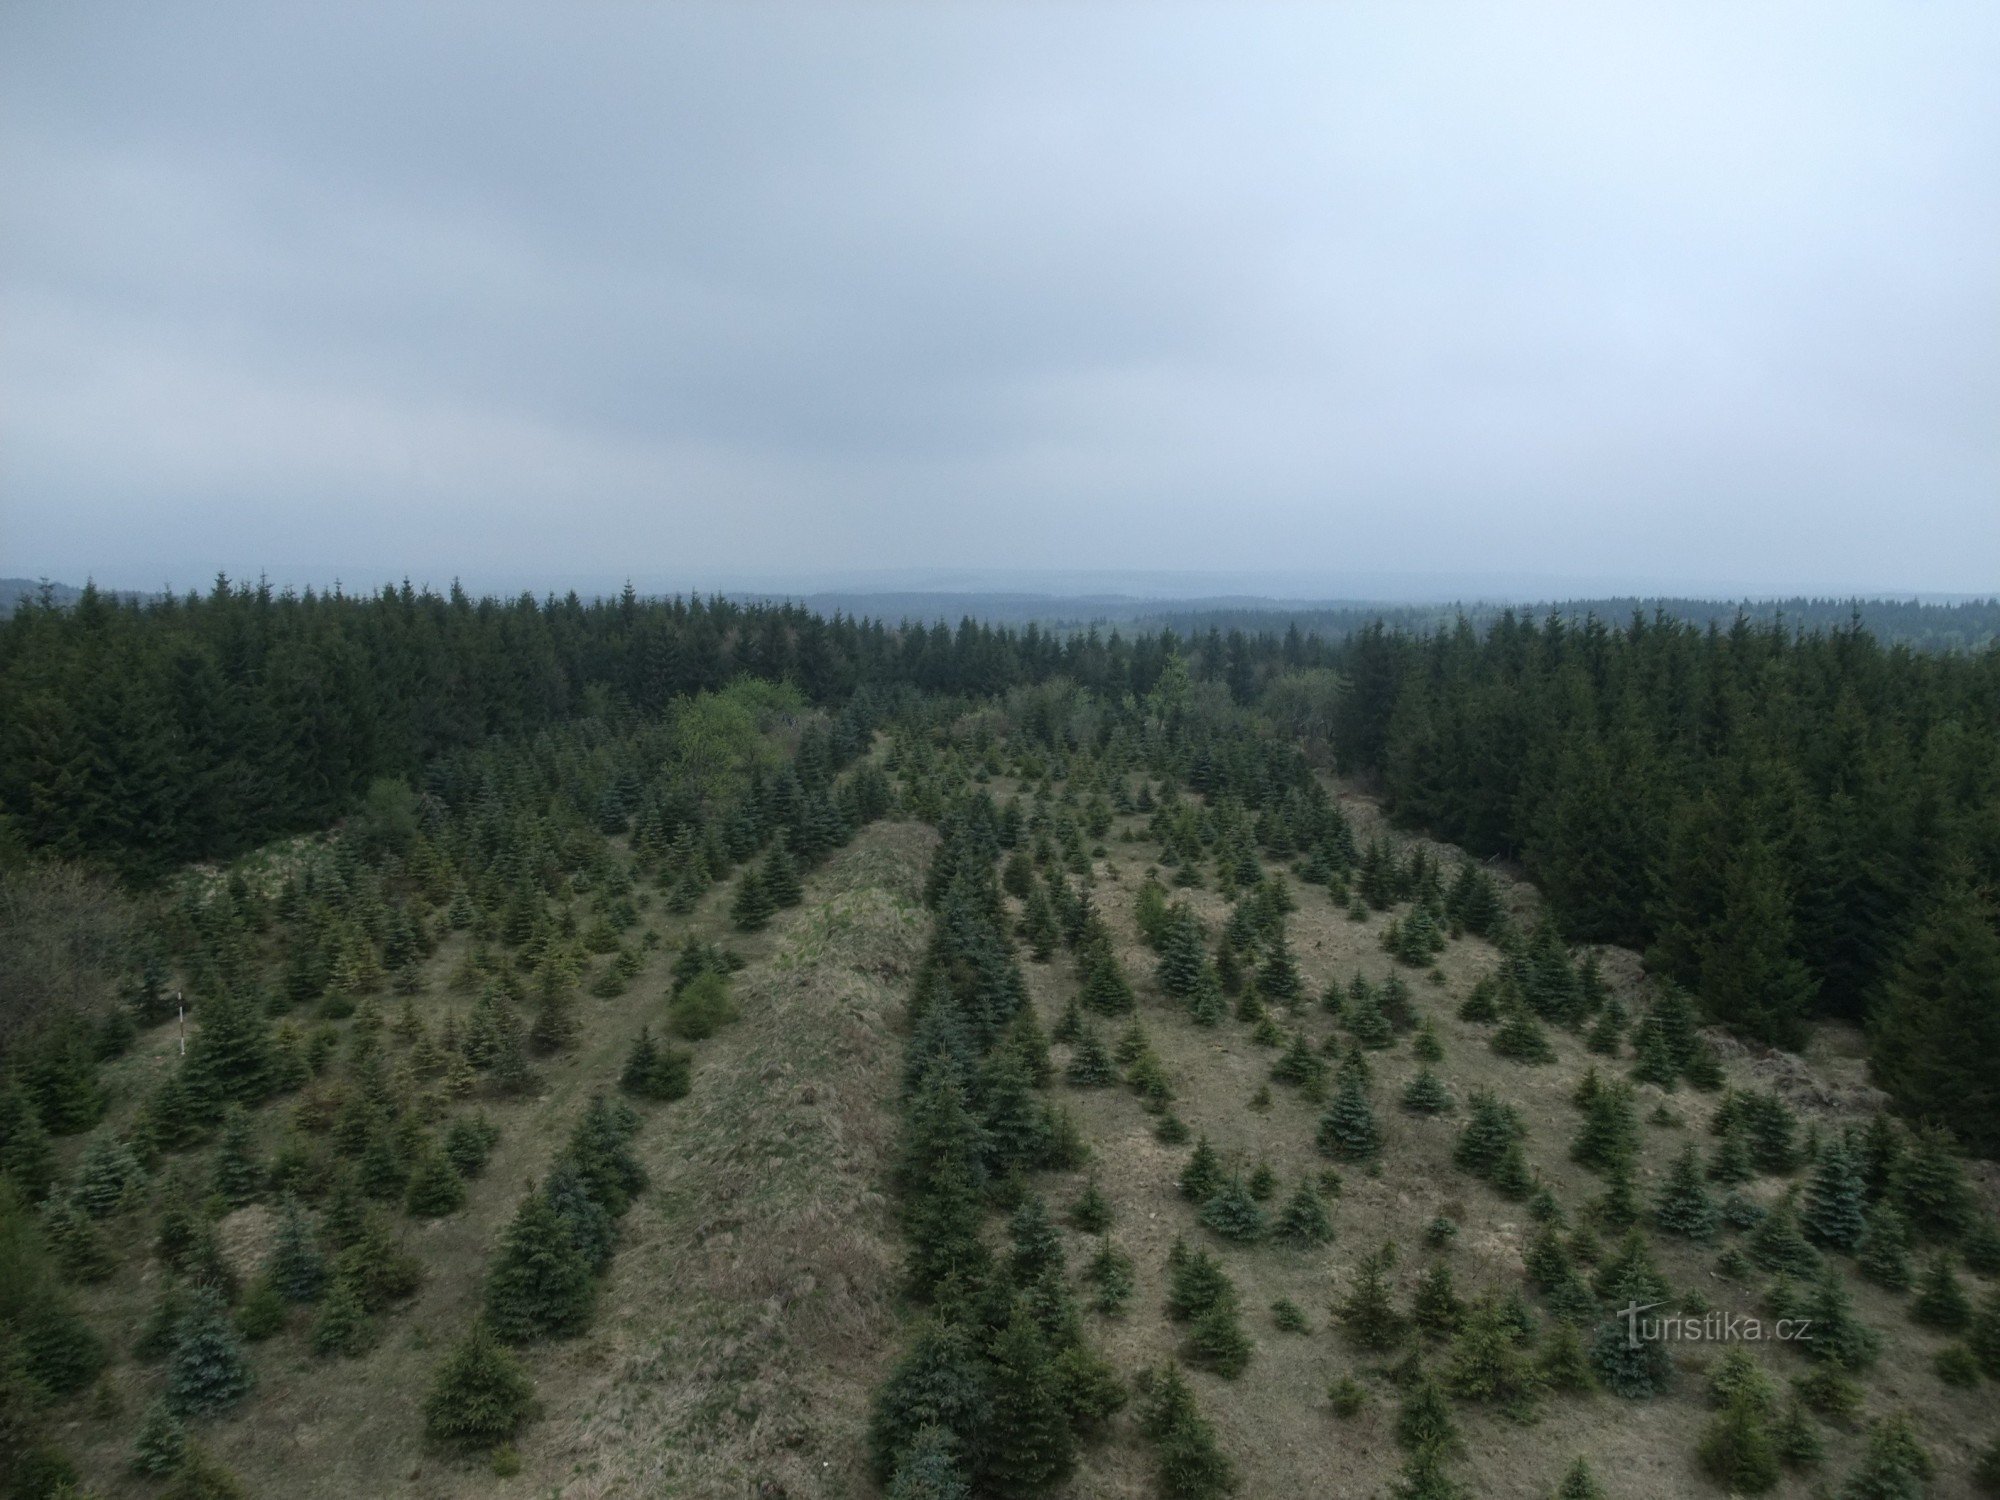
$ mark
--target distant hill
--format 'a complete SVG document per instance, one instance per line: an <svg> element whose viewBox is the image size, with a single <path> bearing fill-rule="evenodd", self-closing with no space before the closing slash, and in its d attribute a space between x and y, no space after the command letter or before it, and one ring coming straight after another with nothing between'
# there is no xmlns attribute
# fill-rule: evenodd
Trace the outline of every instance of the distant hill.
<svg viewBox="0 0 2000 1500"><path fill-rule="evenodd" d="M83 590L77 586L49 581L20 578L0 578L0 618L12 615L21 605L39 600L45 592L50 602L58 607L70 607L81 597ZM129 601L158 597L134 591L100 590L107 596Z"/></svg>
<svg viewBox="0 0 2000 1500"><path fill-rule="evenodd" d="M794 602L818 613L884 621L956 624L967 617L994 625L1023 627L1031 623L1063 633L1116 628L1128 635L1171 629L1183 637L1232 632L1281 634L1295 626L1301 634L1338 642L1377 621L1414 635L1452 627L1460 615L1481 632L1508 609L1518 617L1541 619L1552 613L1579 620L1590 616L1621 626L1636 613L1649 617L1657 613L1727 630L1739 613L1756 624L1782 619L1789 627L1809 631L1843 628L1855 617L1877 638L1924 651L1979 651L2000 642L2000 598L1854 599L1804 597L1736 600L1688 597L1612 596L1533 602L1404 602L1292 599L1227 594L1174 600L1117 593L986 592L941 590L823 591L792 594L726 590L725 596L744 603ZM82 594L78 586L43 580L0 578L0 619L46 594L55 607L70 607ZM106 590L105 595L129 602L158 598L158 594Z"/></svg>
<svg viewBox="0 0 2000 1500"><path fill-rule="evenodd" d="M1119 595L914 592L825 592L791 596L749 593L735 597L775 602L788 597L823 615L841 614L892 622L956 622L969 617L996 625L1022 626L1032 622L1062 632L1117 628L1128 635L1170 629L1183 637L1219 632L1282 633L1294 626L1302 633L1337 642L1376 622L1415 634L1451 627L1460 615L1480 631L1509 609L1518 617L1540 619L1551 613L1579 620L1590 617L1621 627L1635 614L1662 614L1727 630L1739 613L1757 624L1778 620L1805 631L1841 629L1856 617L1877 638L1927 651L1982 650L2000 640L2000 600L1917 600L1810 598L1724 600L1677 597L1614 596L1527 603L1468 602L1412 603L1289 600L1244 596L1166 600Z"/></svg>
<svg viewBox="0 0 2000 1500"><path fill-rule="evenodd" d="M51 602L59 606L67 606L74 603L82 591L74 586L20 578L0 578L0 616L10 615L22 604L37 599L46 590Z"/></svg>

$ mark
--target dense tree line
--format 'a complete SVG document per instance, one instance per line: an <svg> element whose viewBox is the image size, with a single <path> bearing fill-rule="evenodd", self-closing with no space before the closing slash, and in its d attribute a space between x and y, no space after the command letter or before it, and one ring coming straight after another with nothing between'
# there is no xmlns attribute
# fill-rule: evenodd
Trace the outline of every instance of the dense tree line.
<svg viewBox="0 0 2000 1500"><path fill-rule="evenodd" d="M811 704L838 705L862 685L905 685L929 693L993 695L1018 682L1062 675L1112 694L1149 687L1168 651L1163 641L1112 645L1088 636L1059 640L1032 627L1018 634L976 625L892 628L782 605L742 606L722 599L494 600L386 588L380 595L286 594L219 581L211 593L138 605L87 591L73 608L27 607L0 625L0 811L18 844L154 877L192 858L226 858L279 835L320 828L346 812L375 777L417 778L438 755L619 707L646 715L743 677L793 684Z"/></svg>
<svg viewBox="0 0 2000 1500"><path fill-rule="evenodd" d="M1622 942L1645 950L1650 970L1699 994L1711 1015L1755 1038L1795 1047L1812 1017L1866 1019L1873 1027L1877 1076L1905 1108L1946 1120L1981 1152L2000 1152L2000 1105L1983 1060L2000 1048L2000 946L1992 895L2000 885L2000 655L1922 656L1853 628L1801 636L1740 621L1728 630L1637 617L1626 628L1505 617L1482 637L1465 627L1419 639L1370 629L1351 640L1336 658L1350 683L1335 741L1344 765L1380 775L1394 815L1484 854L1518 856L1572 939Z"/></svg>
<svg viewBox="0 0 2000 1500"><path fill-rule="evenodd" d="M1881 644L1858 623L1804 633L1785 621L1698 625L1656 612L1617 629L1596 618L1514 616L1411 636L1374 623L1336 642L1305 633L1063 633L976 625L901 626L725 600L474 600L461 593L281 594L219 582L211 594L140 605L85 592L72 608L27 607L0 628L0 850L52 852L152 878L191 858L222 857L350 814L378 777L421 783L452 753L585 718L672 716L677 702L743 677L790 685L808 706L867 704L944 719L1002 703L1017 734L1054 756L1111 745L1211 798L1226 788L1254 820L1329 749L1346 768L1380 776L1396 816L1470 848L1520 857L1571 938L1638 945L1655 972L1697 993L1711 1015L1754 1037L1794 1046L1814 1016L1868 1019L1875 1029L1877 1075L1905 1108L1937 1115L1983 1152L2000 1151L2000 1103L1967 1065L2000 1045L1993 890L2000 884L2000 650L1937 655ZM631 776L601 792L608 815L641 816ZM667 835L677 813L652 807Z"/></svg>
<svg viewBox="0 0 2000 1500"><path fill-rule="evenodd" d="M883 772L860 759L875 730L865 696L825 716L784 685L745 679L656 715L589 716L434 757L417 784L378 777L339 830L226 872L185 871L110 926L89 915L114 898L55 862L0 874L0 909L34 926L53 958L0 969L8 1005L31 1000L27 1023L0 1041L0 1360L0 1489L9 1493L10 1444L33 1448L49 1413L122 1353L160 1367L160 1400L141 1434L136 1468L179 1480L207 1465L186 1426L240 1404L252 1391L255 1346L291 1335L317 1359L353 1358L378 1345L427 1272L412 1226L460 1213L515 1104L541 1092L543 1069L577 1045L581 997L624 994L662 942L652 914L681 915L736 869L808 871L888 806ZM426 1413L427 1431L446 1444L492 1446L525 1420L532 1394L522 1362L504 1347L570 1336L585 1328L624 1213L646 1180L629 1144L642 1119L634 1106L603 1092L583 1110L567 1143L529 1187L488 1269L481 1322L441 1368ZM690 1091L691 1051L731 1017L732 953L688 938L674 956L661 1010L634 1036L620 1088L631 1100L667 1104ZM81 1318L64 1284L101 1284L137 1259L153 1295L135 1340ZM107 1069L145 1029L171 1023L185 1000L193 1033L137 1099L114 1097L133 1077ZM248 1275L221 1250L219 1219L253 1202L269 1205L276 1227L267 1256ZM85 945L87 986L59 972L76 928L117 944L116 958ZM425 976L425 963L454 936L462 957L440 986Z"/></svg>
<svg viewBox="0 0 2000 1500"><path fill-rule="evenodd" d="M1949 603L1807 597L1734 601L1678 597L1619 596L1555 601L1539 606L1488 603L1290 607L1258 601L1231 608L1209 608L1198 603L1172 609L1142 603L1085 617L1118 622L1130 634L1170 629L1182 637L1200 637L1213 630L1258 636L1294 630L1329 641L1341 641L1378 624L1401 633L1417 635L1451 629L1461 617L1482 634L1508 614L1553 615L1577 626L1593 617L1606 620L1663 614L1703 629L1712 624L1727 630L1738 616L1760 626L1775 626L1794 632L1833 631L1858 623L1878 638L1926 652L1981 651L2000 641L2000 598Z"/></svg>

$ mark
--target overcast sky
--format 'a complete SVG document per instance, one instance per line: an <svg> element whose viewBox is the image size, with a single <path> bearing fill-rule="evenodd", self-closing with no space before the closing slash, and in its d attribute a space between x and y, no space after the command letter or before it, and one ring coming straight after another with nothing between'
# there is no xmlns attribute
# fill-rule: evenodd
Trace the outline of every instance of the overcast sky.
<svg viewBox="0 0 2000 1500"><path fill-rule="evenodd" d="M0 3L0 572L135 587L265 571L280 581L635 579L672 587L917 569L1175 572L1312 579L1533 577L1588 588L2000 591L2000 5L1960 4L1160 5L277 4Z"/></svg>

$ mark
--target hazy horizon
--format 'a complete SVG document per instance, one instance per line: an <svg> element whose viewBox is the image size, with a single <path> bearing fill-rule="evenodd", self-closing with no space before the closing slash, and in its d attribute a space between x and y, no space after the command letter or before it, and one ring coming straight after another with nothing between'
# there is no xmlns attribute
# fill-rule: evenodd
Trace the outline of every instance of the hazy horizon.
<svg viewBox="0 0 2000 1500"><path fill-rule="evenodd" d="M1658 587L1587 587L1587 580L1385 577L1319 583L1294 575L1024 571L1012 573L914 569L825 574L727 576L688 580L606 575L427 576L385 570L326 575L225 574L234 588L263 584L277 592L335 589L356 595L405 584L440 596L456 586L474 597L616 598L629 583L641 598L711 596L787 599L827 612L866 603L876 614L906 603L919 614L963 600L975 615L1005 604L1023 618L1036 612L1030 606L1049 605L1046 618L1057 618L1065 605L1084 619L1095 606L1130 614L1247 609L1280 615L1312 611L1589 604L1612 600L1679 600L1723 605L1781 603L1802 598L1837 603L1955 605L2000 602L2000 591L1856 591L1827 593ZM93 577L81 579L0 576L0 595L13 586L79 589L84 581L120 594L207 593L215 577L143 585Z"/></svg>
<svg viewBox="0 0 2000 1500"><path fill-rule="evenodd" d="M1238 580L1237 587L1143 585L1302 599L1988 594L2000 576L2000 12L1987 7L1489 7L705 5L567 10L514 4L117 6L24 0L0 22L0 573L132 589L203 588L216 571L292 584L466 581L473 588L824 591L825 579L1090 577Z"/></svg>

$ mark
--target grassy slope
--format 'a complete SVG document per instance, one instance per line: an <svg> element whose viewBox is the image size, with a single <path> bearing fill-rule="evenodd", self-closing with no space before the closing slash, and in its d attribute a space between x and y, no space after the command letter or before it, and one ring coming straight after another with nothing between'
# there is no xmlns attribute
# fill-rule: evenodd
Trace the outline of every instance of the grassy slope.
<svg viewBox="0 0 2000 1500"><path fill-rule="evenodd" d="M1534 1068L1495 1056L1485 1043L1491 1028L1458 1020L1455 1007L1477 977L1498 963L1494 948L1463 938L1442 954L1443 988L1405 968L1419 1011L1435 1018L1447 1052L1438 1070L1461 1103L1457 1114L1433 1120L1406 1115L1395 1103L1417 1066L1406 1043L1372 1056L1376 1110L1385 1132L1384 1174L1376 1180L1344 1166L1345 1195L1332 1207L1337 1239L1323 1251L1231 1246L1202 1229L1174 1185L1189 1148L1159 1145L1136 1097L1127 1090L1055 1088L1083 1123L1095 1153L1091 1169L1042 1185L1059 1215L1093 1168L1118 1212L1112 1234L1137 1261L1137 1290L1123 1318L1093 1321L1093 1336L1124 1372L1170 1358L1182 1331L1163 1314L1166 1252L1177 1234L1218 1254L1237 1283L1258 1353L1237 1381L1189 1372L1250 1496L1383 1493L1402 1461L1393 1439L1396 1392L1345 1344L1329 1311L1359 1259L1392 1238L1403 1253L1393 1277L1401 1303L1431 1259L1420 1232L1441 1211L1461 1221L1449 1258L1460 1294L1521 1285L1521 1251L1533 1229L1524 1211L1449 1164L1467 1093L1486 1088L1519 1107L1529 1126L1528 1156L1573 1216L1602 1185L1566 1156L1580 1119L1567 1097L1593 1059L1576 1038L1551 1030L1559 1060ZM1097 906L1111 924L1140 998L1140 1018L1174 1085L1179 1116L1244 1170L1268 1159L1281 1182L1273 1208L1300 1178L1329 1164L1312 1147L1320 1107L1275 1084L1268 1114L1248 1108L1276 1056L1233 1019L1205 1032L1168 1007L1151 981L1153 959L1132 925L1131 898L1158 848L1122 837L1143 830L1143 819L1122 819L1098 865ZM1718 1354L1690 1344L1678 1350L1682 1376L1668 1397L1634 1404L1606 1395L1545 1400L1539 1422L1527 1427L1460 1405L1469 1456L1456 1471L1480 1497L1543 1497L1576 1454L1587 1454L1611 1495L1636 1500L1720 1493L1695 1468L1694 1445L1708 1416L1699 1371ZM1870 1416L1900 1405L1914 1408L1941 1471L1934 1495L1968 1495L1967 1468L1994 1428L1991 1389L1951 1390L1935 1379L1929 1360L1948 1340L1909 1323L1900 1299L1850 1277L1859 1313L1886 1336L1882 1362L1865 1377ZM1378 945L1387 914L1356 925L1318 889L1293 882L1301 909L1288 920L1293 948L1313 999L1279 1021L1319 1042L1335 1027L1315 1004L1326 983L1361 970L1378 981L1399 967ZM1713 1096L1640 1087L1641 1120L1665 1101L1686 1121L1681 1129L1644 1124L1640 1192L1646 1201L1683 1143L1694 1137L1706 1153ZM1754 1313L1765 1277L1735 1286L1710 1270L1717 1250L1655 1236L1655 1258L1676 1287L1702 1290L1717 1309ZM1088 1453L1075 1495L1134 1497L1154 1494L1150 1458L1124 1421L1109 1442ZM1027 964L1039 1015L1050 1026L1077 982L1061 954L1050 965ZM1324 1395L1330 1378L1356 1372L1377 1397L1357 1418L1336 1419ZM1841 1475L1861 1446L1858 1437L1826 1431L1828 1458L1816 1478ZM1277 1331L1267 1309L1281 1295L1306 1310L1313 1329L1305 1336ZM1609 950L1605 971L1630 1006L1637 959ZM1186 893L1214 932L1228 910L1213 890ZM1383 825L1372 805L1352 795L1345 801L1363 839ZM1808 1368L1797 1354L1764 1352L1781 1379ZM1095 1249L1090 1237L1065 1232L1073 1268ZM1732 1083L1757 1082L1752 1063L1739 1055L1726 1065ZM1812 1484L1789 1475L1775 1494L1804 1497ZM1525 912L1533 894L1517 885L1511 897ZM1751 1187L1773 1197L1779 1184L1767 1178ZM1111 1041L1123 1024L1097 1022ZM1988 1284L1962 1272L1969 1293Z"/></svg>
<svg viewBox="0 0 2000 1500"><path fill-rule="evenodd" d="M539 1063L546 1085L538 1099L485 1105L503 1136L461 1213L406 1230L428 1273L415 1300L389 1315L382 1343L357 1360L315 1359L302 1338L305 1321L252 1351L259 1389L237 1412L197 1433L259 1496L735 1494L770 1479L792 1494L861 1492L858 1428L894 1331L889 1299L897 1256L878 1173L888 1145L904 981L921 948L924 923L915 901L933 835L916 824L873 825L806 881L806 901L753 936L728 931L724 888L685 920L649 914L665 941L621 998L577 1000L581 1037L572 1053ZM476 1311L486 1259L528 1180L543 1173L592 1091L614 1086L626 1049L642 1022L661 1030L671 951L686 930L727 941L751 961L735 983L741 1019L695 1049L693 1093L674 1105L650 1106L635 1148L653 1179L630 1213L588 1336L526 1352L545 1413L521 1437L521 1476L501 1481L487 1467L444 1460L422 1442L420 1404L436 1360ZM134 1425L158 1378L154 1371L121 1358L62 1438L104 1495L154 1493L123 1470ZM113 1280L86 1293L98 1327L135 1329L153 1300L152 1274L130 1259ZM175 1044L163 1027L120 1063L114 1097L141 1098ZM243 1269L253 1268L268 1237L269 1210L253 1205L223 1222L223 1242ZM454 938L431 959L419 1008L434 1017L467 1001L444 990L464 940Z"/></svg>
<svg viewBox="0 0 2000 1500"><path fill-rule="evenodd" d="M896 1237L882 1194L900 1042L894 1030L927 924L915 901L933 835L908 823L874 825L807 881L807 902L755 936L728 932L724 889L687 920L649 914L666 941L622 998L579 1000L580 1045L545 1068L542 1098L487 1107L504 1128L500 1147L460 1215L408 1230L430 1273L414 1304L391 1315L382 1345L358 1360L315 1360L296 1328L252 1352L261 1386L244 1408L200 1433L259 1496L686 1495L862 1496L870 1493L859 1455L867 1398L894 1352ZM1412 1119L1393 1106L1414 1065L1405 1046L1372 1056L1388 1151L1380 1180L1347 1168L1334 1245L1316 1252L1226 1246L1201 1230L1173 1184L1187 1150L1162 1146L1128 1091L1055 1089L1083 1123L1140 1283L1127 1314L1092 1331L1125 1373L1171 1356L1179 1332L1162 1313L1165 1252L1177 1233L1217 1250L1239 1285L1258 1354L1239 1381L1190 1375L1244 1479L1243 1496L1380 1493L1396 1468L1393 1391L1346 1348L1326 1309L1360 1256L1392 1237L1405 1251L1395 1278L1405 1293L1427 1261L1419 1231L1440 1210L1462 1219L1451 1259L1461 1292L1518 1284L1526 1215L1448 1165L1456 1121ZM418 1404L438 1355L475 1309L485 1260L527 1180L543 1171L591 1091L611 1084L637 1026L660 1021L670 949L686 929L728 940L752 961L737 981L743 1019L698 1047L694 1094L648 1113L637 1147L654 1180L631 1214L590 1335L527 1354L546 1411L523 1435L518 1478L443 1459L422 1444ZM1285 1190L1325 1164L1311 1148L1318 1108L1275 1085L1268 1115L1247 1108L1274 1057L1233 1020L1204 1033L1161 1004L1131 921L1130 898L1157 849L1114 835L1096 893L1141 996L1141 1017L1175 1084L1179 1114L1245 1167L1268 1158ZM1586 1452L1616 1497L1717 1494L1693 1468L1703 1350L1687 1349L1679 1390L1658 1402L1550 1400L1532 1428L1461 1408L1470 1454L1459 1471L1480 1496L1542 1496L1574 1453ZM1455 1005L1495 952L1465 939L1443 954L1444 988L1404 971L1446 1041L1442 1073L1458 1097L1487 1086L1519 1105L1530 1124L1529 1156L1573 1211L1597 1184L1566 1159L1577 1118L1565 1097L1590 1060L1575 1040L1554 1032L1559 1062L1533 1069L1495 1057ZM1934 1494L1961 1495L1972 1451L1991 1436L1990 1390L1947 1391L1928 1369L1942 1338L1908 1324L1899 1300L1856 1283L1858 1308L1889 1340L1883 1363L1868 1378L1870 1412L1912 1406L1943 1469ZM106 1496L152 1494L122 1466L155 1373L121 1359L97 1401L84 1397L63 1440ZM1384 917L1360 926L1301 885L1292 945L1313 993L1359 968L1378 979L1395 967L1377 945ZM1151 1460L1125 1417L1087 1457L1070 1495L1151 1496ZM1752 1310L1758 1284L1736 1288L1708 1273L1714 1252L1658 1241L1659 1261L1677 1285L1702 1288L1718 1308ZM150 1278L131 1266L85 1295L101 1326L135 1326L152 1302ZM1683 1091L1671 1099L1686 1128L1647 1127L1643 1185L1655 1180L1683 1139L1700 1133L1712 1101ZM138 1099L174 1045L166 1027L117 1064L116 1098ZM1329 1378L1353 1369L1379 1398L1354 1420L1334 1419L1323 1396ZM1068 962L1026 966L1045 1025L1075 987ZM250 1265L268 1232L267 1210L251 1207L225 1221L224 1240ZM429 1005L463 1008L443 987L463 940L452 940L427 968ZM1278 1333L1266 1310L1281 1295L1308 1310L1310 1335ZM1824 1474L1838 1477L1859 1445L1832 1433ZM1039 1184L1059 1212L1082 1185L1082 1173ZM1331 1024L1310 1005L1284 1020L1320 1041ZM1213 926L1225 910L1212 891L1189 895ZM1606 969L1624 989L1637 967L1614 953ZM1767 1355L1781 1375L1805 1368L1795 1354ZM1349 799L1364 836L1376 825L1371 807ZM1809 1486L1789 1477L1778 1493L1802 1497ZM1731 1078L1747 1082L1753 1064L1734 1058ZM1073 1267L1092 1247L1068 1236ZM1644 1088L1642 1115L1663 1097Z"/></svg>

